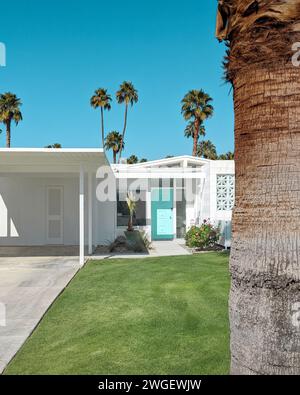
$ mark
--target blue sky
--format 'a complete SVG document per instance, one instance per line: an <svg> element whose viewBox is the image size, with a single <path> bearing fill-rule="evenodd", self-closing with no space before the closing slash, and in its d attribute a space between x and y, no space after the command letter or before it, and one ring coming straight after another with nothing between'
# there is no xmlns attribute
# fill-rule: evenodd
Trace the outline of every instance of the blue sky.
<svg viewBox="0 0 300 395"><path fill-rule="evenodd" d="M133 154L150 159L156 159L170 155L192 154L192 141L184 137L185 122L180 113L180 101L188 90L202 88L214 98L215 116L206 123L207 137L215 143L219 153L233 149L233 107L230 86L223 81L222 59L225 49L214 37L216 6L216 1L191 0L187 3L180 0L110 0L17 0L1 4L2 17L0 29L0 42L5 43L7 50L7 66L0 69L0 92L12 91L22 99L24 121L12 130L12 147L41 147L58 141L65 147L97 147L101 146L100 131L100 113L89 107L89 98L97 87L106 87L113 96L123 80L132 81L139 92L139 102L129 113L125 157ZM114 101L112 111L105 114L106 131L122 130L124 108ZM0 135L0 146L5 146L5 134Z"/></svg>

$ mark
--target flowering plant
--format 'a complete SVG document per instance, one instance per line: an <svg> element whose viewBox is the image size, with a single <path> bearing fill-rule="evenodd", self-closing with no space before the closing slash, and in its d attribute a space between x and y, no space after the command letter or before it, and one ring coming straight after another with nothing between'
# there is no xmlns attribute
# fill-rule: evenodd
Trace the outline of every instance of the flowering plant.
<svg viewBox="0 0 300 395"><path fill-rule="evenodd" d="M218 227L214 227L209 221L205 220L201 226L192 226L187 233L185 238L187 246L193 248L206 249L212 247L217 244L220 237L220 232Z"/></svg>

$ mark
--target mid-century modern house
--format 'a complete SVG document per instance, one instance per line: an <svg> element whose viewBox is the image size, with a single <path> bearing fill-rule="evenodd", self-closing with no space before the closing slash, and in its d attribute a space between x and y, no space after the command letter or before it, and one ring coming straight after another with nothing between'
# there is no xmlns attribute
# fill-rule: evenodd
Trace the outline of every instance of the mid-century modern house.
<svg viewBox="0 0 300 395"><path fill-rule="evenodd" d="M230 247L232 210L234 205L235 185L235 176L234 161L210 160L188 156L180 156L130 165L125 164L111 165L117 180L117 234L122 234L127 226L129 215L126 200L127 191L139 192L140 199L136 201L136 210L134 216L134 226L146 232L150 240L168 240L184 238L186 232L191 226L201 224L205 219L221 228L222 238L220 242L226 247Z"/></svg>
<svg viewBox="0 0 300 395"><path fill-rule="evenodd" d="M234 202L234 161L214 161L188 156L176 157L133 165L110 165L102 149L10 149L2 148L0 152L0 246L80 246L80 262L83 263L85 253L92 254L95 246L110 243L126 229L129 217L126 201L127 192L132 190L138 198L134 218L135 227L144 230L152 240L168 240L176 238L183 238L187 229L194 224L200 224L205 218L220 225L223 230L223 243L226 247L230 246L230 227L232 210ZM101 187L104 183L110 191L105 199L101 194Z"/></svg>

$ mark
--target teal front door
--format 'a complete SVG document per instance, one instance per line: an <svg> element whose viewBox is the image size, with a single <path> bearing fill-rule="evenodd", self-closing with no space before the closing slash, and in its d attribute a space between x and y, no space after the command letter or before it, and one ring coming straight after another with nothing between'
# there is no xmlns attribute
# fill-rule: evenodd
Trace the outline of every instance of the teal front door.
<svg viewBox="0 0 300 395"><path fill-rule="evenodd" d="M151 209L151 216L152 240L172 240L174 237L173 205L173 189L165 188L157 188L153 189L152 188L151 197L152 204Z"/></svg>

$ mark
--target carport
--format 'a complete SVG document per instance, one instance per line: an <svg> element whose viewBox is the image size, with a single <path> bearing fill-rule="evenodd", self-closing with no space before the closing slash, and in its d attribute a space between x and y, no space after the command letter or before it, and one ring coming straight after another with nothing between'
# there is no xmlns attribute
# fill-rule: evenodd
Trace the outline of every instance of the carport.
<svg viewBox="0 0 300 395"><path fill-rule="evenodd" d="M114 237L114 214L115 206L113 202L99 202L96 198L96 172L102 165L110 169L109 164L102 149L37 149L27 148L7 149L0 149L0 256L46 256L79 255L80 266L84 264L85 258L85 252L92 254L94 247Z"/></svg>

